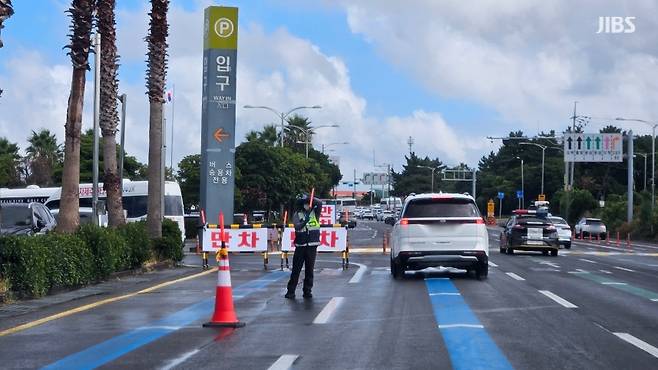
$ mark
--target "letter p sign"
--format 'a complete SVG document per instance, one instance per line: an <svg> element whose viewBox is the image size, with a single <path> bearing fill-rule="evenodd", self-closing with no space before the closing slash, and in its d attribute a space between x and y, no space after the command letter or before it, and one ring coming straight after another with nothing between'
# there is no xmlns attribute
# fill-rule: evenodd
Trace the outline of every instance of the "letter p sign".
<svg viewBox="0 0 658 370"><path fill-rule="evenodd" d="M214 26L214 30L217 35L222 38L226 38L232 35L234 31L234 25L232 21L230 19L226 18L220 18L220 19L216 21Z"/></svg>

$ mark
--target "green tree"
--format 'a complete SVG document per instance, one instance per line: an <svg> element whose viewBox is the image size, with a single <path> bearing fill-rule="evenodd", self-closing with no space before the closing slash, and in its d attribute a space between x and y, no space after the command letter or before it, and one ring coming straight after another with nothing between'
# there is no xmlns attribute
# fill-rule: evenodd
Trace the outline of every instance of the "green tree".
<svg viewBox="0 0 658 370"><path fill-rule="evenodd" d="M28 173L27 183L42 186L53 186L55 183L55 171L58 167L61 169L62 152L61 147L57 142L56 136L47 129L41 129L39 132L33 131L28 139L29 145L26 149L27 156L26 157Z"/></svg>
<svg viewBox="0 0 658 370"><path fill-rule="evenodd" d="M11 143L5 138L0 138L0 187L14 187L22 185L21 177L19 172L21 158L19 154L19 146L15 143Z"/></svg>
<svg viewBox="0 0 658 370"><path fill-rule="evenodd" d="M80 170L80 183L91 183L93 180L93 130L89 129L81 135L81 140L80 151L81 155ZM147 169L146 165L141 163L133 156L126 154L124 158L124 177L133 180L147 180ZM99 168L104 168L104 151L99 151ZM121 149L117 144L117 152Z"/></svg>
<svg viewBox="0 0 658 370"><path fill-rule="evenodd" d="M198 209L200 204L200 166L201 158L200 154L195 154L184 157L178 164L178 170L176 178L181 188L185 209L188 213L193 207Z"/></svg>
<svg viewBox="0 0 658 370"><path fill-rule="evenodd" d="M405 196L411 193L427 193L431 192L431 186L432 180L431 173L431 169L425 167L436 168L434 175L434 191L438 192L442 187L440 171L447 167L438 159L430 159L429 157L421 158L416 155L413 151L409 156L405 156L406 162L401 173L392 172L392 178L394 186L394 190L392 190L392 194L398 196Z"/></svg>

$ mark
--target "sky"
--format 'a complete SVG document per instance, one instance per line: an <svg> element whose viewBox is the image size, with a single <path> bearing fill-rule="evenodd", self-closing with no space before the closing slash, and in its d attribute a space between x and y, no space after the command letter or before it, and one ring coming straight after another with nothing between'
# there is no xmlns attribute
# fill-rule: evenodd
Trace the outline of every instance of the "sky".
<svg viewBox="0 0 658 370"><path fill-rule="evenodd" d="M185 156L200 152L202 39L203 9L211 4L239 7L237 89L237 105L266 105L282 111L301 105L321 105L323 109L300 111L316 125L337 124L341 127L317 129L313 146L348 141L348 145L331 145L329 154L338 156L343 179L351 181L355 168L359 179L364 172L382 171L381 164L389 163L399 172L409 152L408 139L413 138L412 150L421 156L437 157L447 165L467 164L475 167L481 157L502 145L486 136L505 136L514 129L533 135L553 129L560 133L569 125L575 100L580 114L594 117L585 129L591 132L611 123L642 134L651 133L648 125L612 120L618 116L658 122L658 2L650 0L621 1L617 0L544 1L480 0L475 1L421 0L325 0L231 1L171 0L170 13L168 88L175 88L173 118L171 103L165 107L169 126L173 120L173 165ZM0 135L24 148L31 131L47 127L62 140L72 67L66 53L69 18L64 14L71 1L57 0L14 0L15 15L7 21L1 35L5 45L0 51L0 86L5 91L0 100ZM117 0L117 20L120 92L127 94L126 151L143 162L147 161L148 109L144 75L149 2L145 0ZM236 145L250 132L279 120L270 111L237 108ZM634 33L598 33L600 17L629 17ZM92 74L88 74L83 128L92 128Z"/></svg>

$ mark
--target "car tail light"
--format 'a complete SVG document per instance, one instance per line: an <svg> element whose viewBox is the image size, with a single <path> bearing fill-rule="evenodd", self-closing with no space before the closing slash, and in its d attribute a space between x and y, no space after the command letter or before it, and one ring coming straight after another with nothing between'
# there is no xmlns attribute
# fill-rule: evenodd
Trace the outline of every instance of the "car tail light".
<svg viewBox="0 0 658 370"><path fill-rule="evenodd" d="M548 231L557 231L556 227L554 226L549 226L545 229Z"/></svg>
<svg viewBox="0 0 658 370"><path fill-rule="evenodd" d="M479 217L476 221L476 224L480 225L484 225L485 223L484 219L480 218Z"/></svg>
<svg viewBox="0 0 658 370"><path fill-rule="evenodd" d="M405 226L409 224L409 220L405 218L402 218L400 221L400 225L405 225Z"/></svg>
<svg viewBox="0 0 658 370"><path fill-rule="evenodd" d="M524 226L520 225L516 224L518 225L514 225L513 228L514 229L518 229L516 230L520 229L524 229Z"/></svg>

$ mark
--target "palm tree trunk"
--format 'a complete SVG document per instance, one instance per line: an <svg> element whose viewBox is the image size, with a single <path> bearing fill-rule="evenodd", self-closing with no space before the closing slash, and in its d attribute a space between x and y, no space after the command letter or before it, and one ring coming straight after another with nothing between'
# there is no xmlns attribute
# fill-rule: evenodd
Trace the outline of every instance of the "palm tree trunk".
<svg viewBox="0 0 658 370"><path fill-rule="evenodd" d="M148 192L147 229L151 238L157 238L162 236L162 152L162 125L165 81L166 83L167 55L167 46L166 39L168 35L168 29L167 16L169 0L151 0L150 23L149 34L146 39L148 46L147 86L150 106L149 133Z"/></svg>
<svg viewBox="0 0 658 370"><path fill-rule="evenodd" d="M118 175L117 162L116 135L118 123L118 80L117 76L118 62L116 43L115 8L115 0L98 0L97 7L97 17L102 46L101 64L100 125L103 136L104 176L103 181L107 197L108 221L110 227L115 227L125 223L122 201L122 180Z"/></svg>
<svg viewBox="0 0 658 370"><path fill-rule="evenodd" d="M149 135L148 176L148 203L147 228L150 237L157 238L162 236L161 229L163 215L162 210L161 175L162 177L162 124L163 108L162 103L150 102L150 109Z"/></svg>
<svg viewBox="0 0 658 370"><path fill-rule="evenodd" d="M67 233L73 233L79 225L79 190L80 168L80 140L86 73L89 68L88 56L91 45L92 16L94 9L94 2L90 0L73 0L69 12L72 20L70 28L72 32L70 36L71 41L68 46L73 66L72 80L67 112L67 118L65 128L65 154L58 226L59 231Z"/></svg>
<svg viewBox="0 0 658 370"><path fill-rule="evenodd" d="M104 173L103 185L107 195L108 223L110 227L116 227L125 224L125 220L123 211L122 196L122 179L119 178L117 170L117 154L116 135L107 135L103 134Z"/></svg>
<svg viewBox="0 0 658 370"><path fill-rule="evenodd" d="M0 33L4 26L3 24L5 20L11 17L14 13L13 7L11 1L12 0L0 0ZM3 43L1 37L0 39L0 48L4 47L3 46ZM3 91L1 88L0 91L0 95L1 97Z"/></svg>
<svg viewBox="0 0 658 370"><path fill-rule="evenodd" d="M58 230L67 233L71 233L75 231L79 225L79 191L80 169L80 137L82 118L84 93L86 80L86 71L83 69L74 69L72 77L71 92L67 114L67 118L65 130L65 138L64 163L58 225Z"/></svg>

